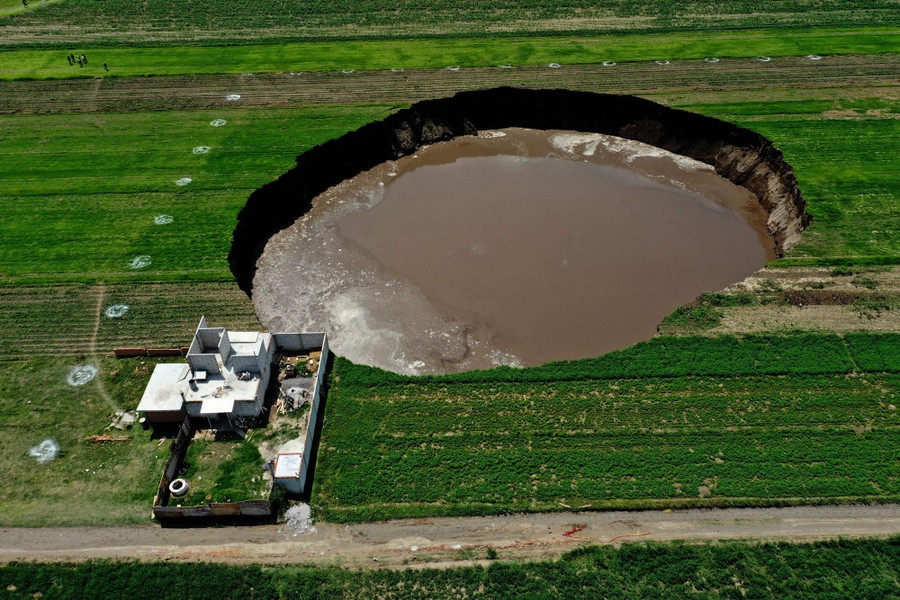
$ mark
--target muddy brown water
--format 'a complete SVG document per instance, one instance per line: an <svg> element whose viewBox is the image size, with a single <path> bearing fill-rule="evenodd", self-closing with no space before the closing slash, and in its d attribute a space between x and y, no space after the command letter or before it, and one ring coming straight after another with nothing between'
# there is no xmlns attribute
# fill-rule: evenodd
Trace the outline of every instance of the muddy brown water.
<svg viewBox="0 0 900 600"><path fill-rule="evenodd" d="M406 373L450 372L501 365L533 365L555 360L596 356L653 337L660 319L705 291L718 290L755 272L774 257L774 243L765 231L766 213L748 191L718 176L707 165L639 143L605 135L511 129L434 145L336 186L316 199L310 212L270 241L258 264L253 297L261 321L274 330L329 331L332 349L354 361Z"/></svg>

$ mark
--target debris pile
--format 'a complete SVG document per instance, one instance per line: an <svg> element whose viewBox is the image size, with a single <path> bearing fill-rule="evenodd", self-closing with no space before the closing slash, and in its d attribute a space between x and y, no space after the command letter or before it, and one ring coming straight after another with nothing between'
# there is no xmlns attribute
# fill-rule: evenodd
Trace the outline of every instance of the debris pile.
<svg viewBox="0 0 900 600"><path fill-rule="evenodd" d="M288 528L294 531L295 535L307 532L311 530L312 522L309 505L304 503L299 503L289 507L285 514L286 524Z"/></svg>

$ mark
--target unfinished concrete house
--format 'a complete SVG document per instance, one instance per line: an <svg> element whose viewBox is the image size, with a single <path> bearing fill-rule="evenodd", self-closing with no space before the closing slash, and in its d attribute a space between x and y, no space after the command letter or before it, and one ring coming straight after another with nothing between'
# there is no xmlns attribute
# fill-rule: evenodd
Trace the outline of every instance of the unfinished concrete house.
<svg viewBox="0 0 900 600"><path fill-rule="evenodd" d="M152 423L182 422L187 415L196 427L223 430L235 430L243 427L262 413L272 372L272 364L277 351L296 351L311 343L324 344L324 334L237 332L220 327L210 327L202 317L186 355L187 364L160 364L156 366L137 409Z"/></svg>
<svg viewBox="0 0 900 600"><path fill-rule="evenodd" d="M236 332L210 326L202 317L185 355L187 363L156 365L137 409L153 424L181 423L172 441L170 457L164 469L153 505L153 513L162 524L224 518L261 519L266 523L274 514L268 495L274 485L284 488L290 496L309 494L311 465L316 453L320 405L324 394L329 354L327 335L323 333L276 333ZM289 431L296 436L272 449L265 466L270 488L265 498L253 498L197 504L188 494L198 483L184 466L188 448L198 430L213 430L214 437L225 431L229 440L235 432L242 438L247 427L271 426L282 419L291 419ZM179 499L173 505L169 504L172 497Z"/></svg>

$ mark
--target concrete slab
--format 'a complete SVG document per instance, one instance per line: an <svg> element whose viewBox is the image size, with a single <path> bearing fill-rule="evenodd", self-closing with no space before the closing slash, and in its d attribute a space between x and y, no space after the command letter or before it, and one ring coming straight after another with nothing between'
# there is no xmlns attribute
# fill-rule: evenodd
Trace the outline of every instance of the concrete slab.
<svg viewBox="0 0 900 600"><path fill-rule="evenodd" d="M136 411L148 413L178 411L182 409L183 402L182 393L188 390L188 379L190 371L189 365L182 363L174 364L158 364L155 368Z"/></svg>

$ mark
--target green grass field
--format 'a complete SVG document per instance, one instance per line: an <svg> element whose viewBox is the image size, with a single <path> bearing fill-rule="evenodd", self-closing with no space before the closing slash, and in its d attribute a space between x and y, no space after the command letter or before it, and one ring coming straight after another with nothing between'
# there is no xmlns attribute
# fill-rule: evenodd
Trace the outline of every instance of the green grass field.
<svg viewBox="0 0 900 600"><path fill-rule="evenodd" d="M44 527L120 523L148 523L151 517L149 509L169 453L169 443L151 438L151 433L136 425L127 431L107 430L117 409L134 409L150 376L152 362L137 359L121 361L106 358L41 356L35 359L4 362L0 379L0 427L4 432L0 439L0 455L4 458L0 472L3 482L0 488L0 526L40 526ZM73 367L86 364L96 366L100 372L98 378L79 387L68 385L66 378ZM38 464L28 451L47 438L59 444L59 456L45 464ZM127 441L100 443L87 440L88 435L129 436Z"/></svg>
<svg viewBox="0 0 900 600"><path fill-rule="evenodd" d="M590 37L546 37L487 39L414 39L374 41L312 42L246 46L148 47L114 48L79 46L64 50L23 49L6 51L0 75L3 79L167 75L214 73L367 70L440 68L449 66L488 67L504 64L523 66L529 65L599 63L605 61L700 60L706 57L755 58L761 55L772 57L788 56L896 53L900 47L900 32L895 28L873 27L852 30L834 29L788 31L756 30L709 33L700 39L688 33ZM69 65L65 57L71 51L86 55L90 62L84 67ZM102 68L104 62L112 68L108 73Z"/></svg>
<svg viewBox="0 0 900 600"><path fill-rule="evenodd" d="M256 110L183 111L76 115L0 116L0 126L5 132L0 158L0 177L4 181L0 194L7 216L0 225L2 280L23 282L141 280L230 279L226 257L237 213L251 191L291 168L295 154L387 114L383 106ZM143 255L151 256L151 265L141 269L130 268L133 258ZM170 224L157 225L153 217L163 215L174 217ZM192 182L180 188L175 182L188 176ZM226 126L210 126L213 119L226 119ZM199 145L210 149L204 154L193 153ZM198 227L209 234L195 235Z"/></svg>
<svg viewBox="0 0 900 600"><path fill-rule="evenodd" d="M615 355L524 370L504 369L437 379L411 380L339 362L329 401L313 501L319 517L353 520L402 516L558 509L568 506L619 507L874 501L898 501L897 333L853 333L897 311L896 265L900 263L898 37L892 2L841 3L828 1L644 3L499 3L490 11L481 3L260 3L68 1L17 3L1 0L0 10L0 281L0 454L4 459L0 525L15 526L133 523L146 520L166 449L141 430L115 445L91 445L84 437L103 432L116 408L135 408L152 363L107 358L117 346L177 347L186 343L202 313L215 325L258 329L251 302L234 286L226 260L237 213L252 191L290 168L297 154L423 98L501 84L629 93L733 122L769 136L793 167L815 221L792 252L772 266L786 272L821 268L801 289L823 290L821 302L860 303L842 326L807 324L799 333L775 329L722 337L713 326L698 337L663 337ZM772 284L746 304L787 311L798 303ZM64 383L69 368L88 361L100 367L100 379L78 389ZM52 463L37 465L27 450L53 434L64 450ZM707 312L744 310L738 295L707 302ZM90 56L88 67L69 66L64 56L73 50ZM102 312L114 303L130 306L124 317L108 318ZM132 261L144 255L150 264L132 269ZM724 59L712 66L701 59L712 54ZM699 333L682 323L673 332ZM84 510L66 510L74 497Z"/></svg>
<svg viewBox="0 0 900 600"><path fill-rule="evenodd" d="M865 336L853 337L849 348L837 337L815 336L737 340L676 338L664 346L651 342L600 359L521 370L505 369L423 379L400 377L339 361L329 402L315 501L330 520L363 520L436 514L499 513L568 507L621 508L790 504L800 502L900 500L897 444L900 363L894 358L900 336Z"/></svg>

